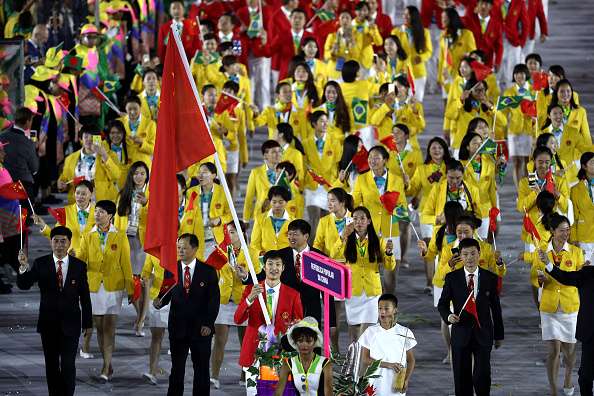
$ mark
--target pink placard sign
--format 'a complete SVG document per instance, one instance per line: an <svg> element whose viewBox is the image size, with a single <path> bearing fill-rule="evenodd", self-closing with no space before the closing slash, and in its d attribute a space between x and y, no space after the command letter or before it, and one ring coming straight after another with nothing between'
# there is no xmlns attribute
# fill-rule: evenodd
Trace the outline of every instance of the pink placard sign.
<svg viewBox="0 0 594 396"><path fill-rule="evenodd" d="M351 297L351 271L349 267L320 254L313 252L307 252L303 254L301 269L301 278L303 282L334 297L343 299Z"/></svg>

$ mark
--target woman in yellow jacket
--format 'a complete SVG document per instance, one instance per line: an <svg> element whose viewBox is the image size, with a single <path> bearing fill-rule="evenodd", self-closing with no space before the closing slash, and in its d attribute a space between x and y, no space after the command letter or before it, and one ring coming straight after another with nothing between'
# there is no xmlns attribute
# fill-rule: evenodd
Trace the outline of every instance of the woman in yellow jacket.
<svg viewBox="0 0 594 396"><path fill-rule="evenodd" d="M370 100L377 91L378 87L370 81L359 79L361 65L357 62L352 60L344 63L342 70L342 81L340 84L343 96L350 113L351 121L351 131L353 132L361 128L368 126L370 118Z"/></svg>
<svg viewBox="0 0 594 396"><path fill-rule="evenodd" d="M389 77L390 82L394 81L399 75L406 75L410 67L410 60L409 53L405 50L400 38L396 35L391 35L386 38L384 42L384 50L387 56L386 61L386 71Z"/></svg>
<svg viewBox="0 0 594 396"><path fill-rule="evenodd" d="M446 26L440 36L440 43L437 73L437 81L442 87L442 98L446 99L451 84L457 73L461 59L467 54L476 49L476 45L473 33L469 30L465 29L461 19L457 12L454 8L448 7L441 14L442 25Z"/></svg>
<svg viewBox="0 0 594 396"><path fill-rule="evenodd" d="M268 130L268 135L269 139L273 139L276 132L276 125L282 122L288 123L293 127L294 135L303 140L307 135L307 124L304 112L298 112L292 103L292 86L288 81L283 81L278 83L275 89L275 101L274 105L266 107L261 113L257 107L251 106L253 114L255 127L266 126Z"/></svg>
<svg viewBox="0 0 594 396"><path fill-rule="evenodd" d="M115 344L115 332L117 316L121 313L123 298L127 295L130 304L134 291L134 284L130 259L130 249L125 231L117 230L112 223L113 218L116 212L116 206L114 202L106 200L96 202L95 213L95 225L90 232L83 234L80 251L75 253L78 258L87 263L87 273L92 306L94 323L97 330L98 343L103 356L103 366L99 377L102 382L110 382L113 371L111 362Z"/></svg>
<svg viewBox="0 0 594 396"><path fill-rule="evenodd" d="M551 162L551 168L552 174L565 177L569 187L571 187L577 183L577 174L579 170L576 165L576 161L579 163L580 152L577 153L577 159L568 162L562 159L559 154L560 149L558 141L552 133L544 132L537 137L535 147L544 146L550 149L553 155L553 159ZM527 172L534 172L534 163L532 160L527 163Z"/></svg>
<svg viewBox="0 0 594 396"><path fill-rule="evenodd" d="M352 297L345 301L346 314L349 327L349 336L352 341L358 339L364 330L370 325L377 323L378 315L376 304L379 297L383 292L380 276L380 263L385 271L394 271L396 267L396 262L394 258L393 241L380 238L375 231L369 211L366 207L358 207L353 210L353 222L346 226L341 238L337 239L330 255L344 261L352 270Z"/></svg>
<svg viewBox="0 0 594 396"><path fill-rule="evenodd" d="M324 60L320 59L320 53L317 40L312 37L304 38L301 43L302 54L305 61L314 77L315 84L319 92L323 92L324 87L328 81L327 70L328 66Z"/></svg>
<svg viewBox="0 0 594 396"><path fill-rule="evenodd" d="M126 130L123 124L120 120L116 119L111 121L108 126L108 132L106 136L106 140L103 143L105 149L119 167L119 171L120 176L117 182L117 189L118 193L124 186L130 166L135 160L130 155L130 151L126 137Z"/></svg>
<svg viewBox="0 0 594 396"><path fill-rule="evenodd" d="M268 204L263 209L271 208L267 211L257 215L252 231L250 245L251 255L254 261L259 261L260 257L270 250L278 250L289 246L288 235L288 225L293 219L286 209L287 203L290 199L289 191L284 187L280 186L271 186L268 192Z"/></svg>
<svg viewBox="0 0 594 396"><path fill-rule="evenodd" d="M157 121L158 111L160 101L159 78L157 72L152 69L144 70L143 83L144 89L138 96L141 102L141 113L146 117L156 122Z"/></svg>
<svg viewBox="0 0 594 396"><path fill-rule="evenodd" d="M553 95L557 88L557 83L562 80L566 79L565 71L561 65L551 65L548 70L548 86L541 91L539 91L536 99L537 103L537 112L539 120L544 120L548 113L548 108L551 103ZM573 100L578 106L580 103L578 92L573 91Z"/></svg>
<svg viewBox="0 0 594 396"><path fill-rule="evenodd" d="M290 192L290 199L287 203L287 210L292 218L297 219L303 218L303 216L305 209L305 203L303 193L301 190L301 185L296 178L297 171L293 163L286 161L281 161L276 167L277 180L280 181L276 184L286 187ZM286 185L279 178L284 170L284 177L287 183Z"/></svg>
<svg viewBox="0 0 594 396"><path fill-rule="evenodd" d="M307 112L313 108L317 107L320 101L320 93L316 86L314 76L306 62L297 62L291 67L292 92L293 94L292 103L298 112L302 112L304 117Z"/></svg>
<svg viewBox="0 0 594 396"><path fill-rule="evenodd" d="M126 99L125 106L126 114L119 118L126 130L127 146L129 150L130 157L137 161L142 161L150 166L152 159L156 135L156 122L147 116L143 116L141 112L141 102L138 96L131 96Z"/></svg>
<svg viewBox="0 0 594 396"><path fill-rule="evenodd" d="M114 219L114 224L117 229L123 231L127 235L130 248L130 259L132 266L132 272L134 277L140 280L140 276L146 257L143 246L145 237L149 194L148 191L149 171L148 167L145 163L138 161L131 166L127 176L126 181L117 201L117 213ZM134 325L135 336L139 337L144 336L143 328L148 302L144 298L144 292L142 292L139 299L133 302L137 315Z"/></svg>
<svg viewBox="0 0 594 396"><path fill-rule="evenodd" d="M416 89L415 96L419 103L423 101L427 76L426 64L432 56L433 48L429 29L424 28L421 19L418 8L414 6L407 6L404 11L404 24L399 28L393 28L392 35L398 36L402 45L403 49L410 58L412 66L412 72Z"/></svg>
<svg viewBox="0 0 594 396"><path fill-rule="evenodd" d="M118 193L117 184L120 178L120 169L113 159L106 151L100 140L100 136L90 129L83 129L82 134L82 148L67 156L64 162L64 166L61 174L58 180L57 185L59 191L68 191L68 204L74 203L74 184L75 178L82 178L94 183L95 201L104 200L115 200ZM98 138L99 142L95 142Z"/></svg>
<svg viewBox="0 0 594 396"><path fill-rule="evenodd" d="M594 252L594 229L592 220L594 217L594 192L592 187L594 184L594 152L589 151L582 154L580 161L580 170L578 173L578 183L572 187L570 196L573 207L574 221L572 227L571 241L578 244L584 251L586 260L592 262L592 256Z"/></svg>
<svg viewBox="0 0 594 396"><path fill-rule="evenodd" d="M331 256L331 252L337 241L341 238L347 223L352 221L351 212L353 209L353 197L340 187L332 188L328 193L328 206L329 214L321 218L317 228L313 247L321 251L330 258L337 259L337 257Z"/></svg>
<svg viewBox="0 0 594 396"><path fill-rule="evenodd" d="M337 31L328 35L324 44L324 59L327 63L327 75L329 79L339 80L342 69L345 63L351 60L360 61L363 49L363 36L355 34L355 30L352 26L352 16L348 10L343 10L339 15Z"/></svg>
<svg viewBox="0 0 594 396"><path fill-rule="evenodd" d="M464 178L467 183L475 185L480 192L479 200L478 204L481 208L484 217L480 218L481 224L477 231L479 238L483 240L487 239L489 230L489 215L491 208L497 208L496 168L495 158L490 154L477 152L483 143L483 138L478 133L468 132L462 140L459 156L460 162L465 166L465 173Z"/></svg>
<svg viewBox="0 0 594 396"><path fill-rule="evenodd" d="M207 79L206 71L208 67L220 67L221 57L217 50L217 39L215 35L211 33L203 35L204 44L202 50L197 52L190 62L191 73L194 79L198 91L201 91L203 86L210 83Z"/></svg>
<svg viewBox="0 0 594 396"><path fill-rule="evenodd" d="M351 129L351 119L349 109L342 94L341 85L335 81L328 81L324 87L323 94L321 100L321 105L313 111L319 110L324 111L328 117L328 133L337 139L342 144L346 136L350 135Z"/></svg>
<svg viewBox="0 0 594 396"><path fill-rule="evenodd" d="M553 94L550 106L561 106L563 113L563 122L565 126L564 130L568 128L572 133L581 138L581 145L590 148L592 145L592 140L589 127L587 113L584 107L581 106L576 103L573 94L573 89L571 84L568 80L564 79L557 82L557 90Z"/></svg>
<svg viewBox="0 0 594 396"><path fill-rule="evenodd" d="M534 255L532 272L536 273L534 286L541 287L540 310L542 337L547 343L548 352L546 362L547 374L552 395L557 393L557 381L560 364L560 352L564 355L565 372L563 386L565 395L573 393L574 387L572 383L572 371L575 364L575 334L580 301L577 287L562 284L549 275L545 269L551 270L556 267L566 272L579 271L584 263L584 257L581 249L568 243L570 232L570 222L566 217L558 214L553 214L547 220L547 227L552 236L546 249L541 249Z"/></svg>
<svg viewBox="0 0 594 396"><path fill-rule="evenodd" d="M413 147L409 138L410 136L410 132L408 126L402 123L397 123L392 128L392 133L394 148L390 147L383 143L386 148L390 150L390 158L387 165L389 172L397 174L401 176L406 185L414 175L415 171L423 162L422 154L418 147Z"/></svg>

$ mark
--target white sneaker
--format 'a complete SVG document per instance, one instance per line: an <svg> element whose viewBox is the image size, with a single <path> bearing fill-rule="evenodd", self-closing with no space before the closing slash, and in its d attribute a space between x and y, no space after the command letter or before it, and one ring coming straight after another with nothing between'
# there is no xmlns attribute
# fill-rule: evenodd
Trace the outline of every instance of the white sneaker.
<svg viewBox="0 0 594 396"><path fill-rule="evenodd" d="M147 380L150 384L155 385L159 384L157 378L153 375L147 372L142 375L143 378Z"/></svg>
<svg viewBox="0 0 594 396"><path fill-rule="evenodd" d="M566 396L573 396L575 391L575 387L573 386L570 388L563 388L563 391Z"/></svg>
<svg viewBox="0 0 594 396"><path fill-rule="evenodd" d="M216 389L220 389L220 382L219 380L214 378L210 378L210 383L213 384L214 388Z"/></svg>
<svg viewBox="0 0 594 396"><path fill-rule="evenodd" d="M94 355L93 354L84 352L81 348L79 354L81 358L86 359L93 359L94 357Z"/></svg>

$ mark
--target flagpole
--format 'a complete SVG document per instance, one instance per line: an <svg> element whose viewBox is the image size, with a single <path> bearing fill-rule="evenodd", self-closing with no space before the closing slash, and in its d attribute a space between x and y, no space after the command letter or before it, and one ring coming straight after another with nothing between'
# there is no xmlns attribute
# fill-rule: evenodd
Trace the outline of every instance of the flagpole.
<svg viewBox="0 0 594 396"><path fill-rule="evenodd" d="M246 241L244 237L237 213L235 209L234 203L217 151L214 155L215 166L226 198L232 215L234 225L236 229L247 264L254 285L258 283L257 276L254 268ZM199 97L195 82L191 75L185 52L180 50L183 46L178 32L174 29L172 29L173 36L175 40L178 53L181 59L191 86L202 117L208 130L210 139L212 140L212 134L210 130L210 126L204 113L203 107ZM258 299L266 324L269 325L272 323L262 295L260 292Z"/></svg>
<svg viewBox="0 0 594 396"><path fill-rule="evenodd" d="M260 0L258 0L258 5L260 21L260 29L263 30L264 30L263 22L263 18L262 1Z"/></svg>
<svg viewBox="0 0 594 396"><path fill-rule="evenodd" d="M480 153L480 151L490 138L486 138L488 139L485 139L478 149L473 154L468 161L465 166L464 168L465 170L468 166L476 156L476 155Z"/></svg>
<svg viewBox="0 0 594 396"><path fill-rule="evenodd" d="M497 111L500 100L500 96L498 96L496 102L494 109L493 122L492 126L493 128L493 137L495 141L495 135L496 117Z"/></svg>
<svg viewBox="0 0 594 396"><path fill-rule="evenodd" d="M34 215L36 215L36 214L33 207L32 203L27 193L27 200L31 208L33 216ZM22 189L26 191L21 181L18 181ZM20 217L20 214L19 215Z"/></svg>
<svg viewBox="0 0 594 396"><path fill-rule="evenodd" d="M23 248L23 229L22 212L22 208L19 202L18 206L19 210L18 214L19 218L20 232L20 249L22 252Z"/></svg>
<svg viewBox="0 0 594 396"><path fill-rule="evenodd" d="M118 116L121 116L122 113L121 112L113 102L97 87L95 87L95 91L99 93L104 99L106 103L112 110L118 114ZM185 58L185 53L184 56Z"/></svg>
<svg viewBox="0 0 594 396"><path fill-rule="evenodd" d="M418 241L422 240L421 239L414 226L412 221L409 222L409 223Z"/></svg>
<svg viewBox="0 0 594 396"><path fill-rule="evenodd" d="M495 233L496 232L492 231L493 240L493 244L494 250L497 250L496 241Z"/></svg>
<svg viewBox="0 0 594 396"><path fill-rule="evenodd" d="M285 170L286 169L282 168L281 172L277 178L274 184L274 186L278 185L278 184L280 181L282 177L285 172Z"/></svg>
<svg viewBox="0 0 594 396"><path fill-rule="evenodd" d="M459 315L458 313L458 317L460 317L462 312L464 311L464 309L468 303L471 297L474 293L474 290L475 289L471 290L464 304L461 309Z"/></svg>

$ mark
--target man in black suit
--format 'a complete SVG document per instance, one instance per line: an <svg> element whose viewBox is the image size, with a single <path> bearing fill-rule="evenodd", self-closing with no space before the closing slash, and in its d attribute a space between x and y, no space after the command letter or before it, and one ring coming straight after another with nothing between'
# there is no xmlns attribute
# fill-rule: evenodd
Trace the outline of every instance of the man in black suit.
<svg viewBox="0 0 594 396"><path fill-rule="evenodd" d="M576 331L576 339L582 343L581 365L579 371L578 381L580 388L580 394L583 396L593 396L594 368L594 321L591 316L594 311L594 266L590 265L584 266L578 271L574 271L570 272L562 270L552 264L545 255L540 254L541 260L544 258L543 262L547 263L546 268L547 272L560 283L578 288L580 299L580 303Z"/></svg>
<svg viewBox="0 0 594 396"><path fill-rule="evenodd" d="M50 396L73 395L75 390L76 369L75 362L81 328L86 335L92 333L92 310L87 277L86 264L80 260L67 254L72 236L71 230L60 225L50 231L52 254L40 257L34 261L33 266L29 267L27 259L23 251L19 252L20 269L17 278L17 284L20 289L28 290L37 281L41 294L39 314L37 329L41 336L45 359L47 383Z"/></svg>
<svg viewBox="0 0 594 396"><path fill-rule="evenodd" d="M460 256L464 264L463 268L454 271L446 275L444 287L438 305L439 314L445 322L452 325L451 336L452 363L454 376L455 392L457 396L473 396L473 388L477 396L490 395L491 378L490 358L493 342L496 349L501 346L504 336L504 331L501 308L497 290L497 275L478 267L480 252L480 246L477 240L466 238L459 242ZM478 323L474 316L467 311L472 306L471 293L475 301ZM454 313L449 309L453 303ZM466 304L467 310L463 309Z"/></svg>
<svg viewBox="0 0 594 396"><path fill-rule="evenodd" d="M168 324L172 364L167 396L182 396L184 391L185 367L188 353L190 349L194 371L193 388L193 395L210 395L209 366L211 350L211 343L214 332L215 321L218 314L220 301L220 293L218 285L218 277L215 269L196 259L196 255L198 248L198 239L195 235L186 233L180 236L177 241L178 265L178 283L165 295L155 301L154 306L158 309L165 305L171 303Z"/></svg>

